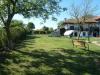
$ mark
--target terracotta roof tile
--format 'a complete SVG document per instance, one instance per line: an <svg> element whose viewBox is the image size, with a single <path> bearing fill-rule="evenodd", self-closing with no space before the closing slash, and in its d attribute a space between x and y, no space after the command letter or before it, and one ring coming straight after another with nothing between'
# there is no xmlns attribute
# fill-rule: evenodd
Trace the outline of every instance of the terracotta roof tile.
<svg viewBox="0 0 100 75"><path fill-rule="evenodd" d="M87 23L98 23L96 22L100 21L100 16L97 16L89 18L84 22ZM82 23L82 22L83 21L81 17L79 20L79 22L75 19L69 19L64 22L64 24L71 24Z"/></svg>

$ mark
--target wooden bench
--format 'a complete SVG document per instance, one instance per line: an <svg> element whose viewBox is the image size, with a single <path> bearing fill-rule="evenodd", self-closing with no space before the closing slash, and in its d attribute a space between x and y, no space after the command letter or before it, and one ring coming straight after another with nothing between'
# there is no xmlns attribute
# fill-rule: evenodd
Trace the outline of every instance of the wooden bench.
<svg viewBox="0 0 100 75"><path fill-rule="evenodd" d="M73 41L72 39L73 46L79 47L78 46L82 48L86 48L86 42L83 40L74 39Z"/></svg>

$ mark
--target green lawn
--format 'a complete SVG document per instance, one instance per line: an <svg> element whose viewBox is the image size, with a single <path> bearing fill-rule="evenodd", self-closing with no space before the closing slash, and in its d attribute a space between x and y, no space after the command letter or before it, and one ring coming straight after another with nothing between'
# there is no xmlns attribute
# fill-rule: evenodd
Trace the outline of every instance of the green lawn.
<svg viewBox="0 0 100 75"><path fill-rule="evenodd" d="M90 50L88 51L83 49L77 48L73 48L72 42L71 42L72 40L68 38L64 37L49 37L46 35L37 35L35 36L29 36L21 43L16 46L16 50L9 53L4 56L2 55L3 57L0 62L0 75L100 75L100 47L93 44L90 44Z"/></svg>

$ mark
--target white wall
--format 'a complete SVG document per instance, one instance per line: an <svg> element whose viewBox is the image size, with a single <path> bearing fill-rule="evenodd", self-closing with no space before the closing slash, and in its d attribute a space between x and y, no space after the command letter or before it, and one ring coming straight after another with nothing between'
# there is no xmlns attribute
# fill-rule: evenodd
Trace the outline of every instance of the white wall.
<svg viewBox="0 0 100 75"><path fill-rule="evenodd" d="M77 28L80 27L78 25L68 24L66 24L65 27L65 29L70 29L70 26L74 26L75 29L78 30ZM95 26L99 27L100 30L100 23L99 23L95 25L91 24L91 26L95 27ZM83 25L83 29L87 29L88 27L88 25ZM84 31L86 35L87 36L88 36L88 32L86 31L87 32ZM83 36L83 33L81 33L81 36ZM91 36L93 36L92 33ZM99 34L100 36L100 33Z"/></svg>

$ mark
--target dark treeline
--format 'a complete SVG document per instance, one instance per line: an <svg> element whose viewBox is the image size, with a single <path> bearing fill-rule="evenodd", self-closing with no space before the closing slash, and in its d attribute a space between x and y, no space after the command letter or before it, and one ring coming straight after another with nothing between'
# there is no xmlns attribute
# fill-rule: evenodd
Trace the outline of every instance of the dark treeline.
<svg viewBox="0 0 100 75"><path fill-rule="evenodd" d="M54 29L51 27L51 28L44 26L40 29L34 30L34 34L51 34L49 33L53 32Z"/></svg>

